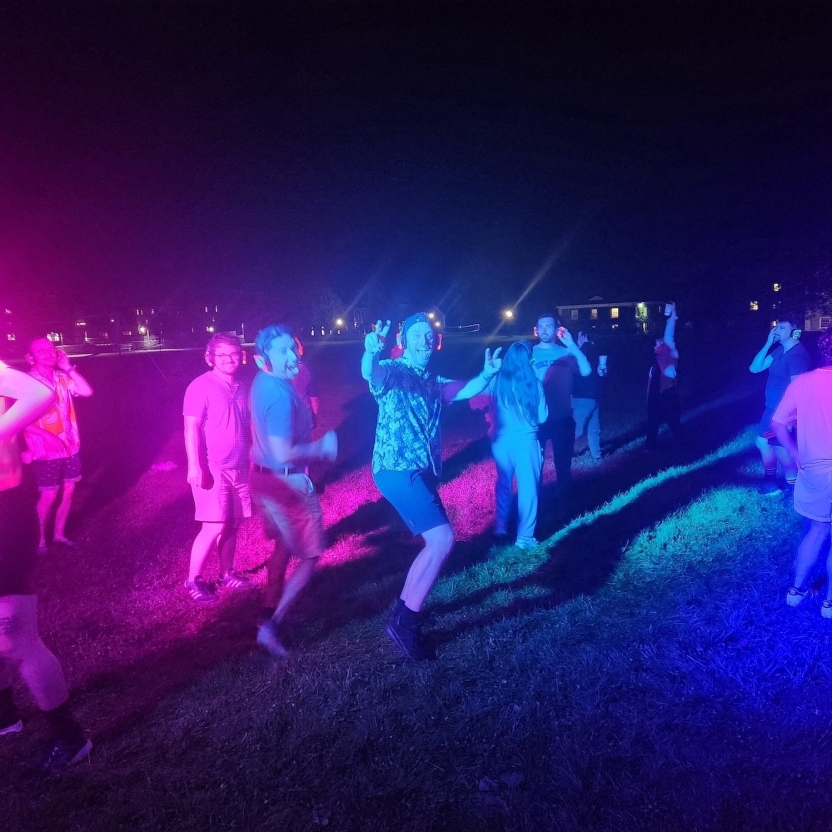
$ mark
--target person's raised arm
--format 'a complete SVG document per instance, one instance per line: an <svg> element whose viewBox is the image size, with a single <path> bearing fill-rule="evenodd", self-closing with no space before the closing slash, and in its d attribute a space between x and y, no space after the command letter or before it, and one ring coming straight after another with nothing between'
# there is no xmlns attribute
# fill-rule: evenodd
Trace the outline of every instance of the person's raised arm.
<svg viewBox="0 0 832 832"><path fill-rule="evenodd" d="M376 323L375 330L365 335L364 350L361 363L362 377L372 385L379 388L385 381L387 372L380 364L380 354L384 348L384 341L392 323L388 319L385 324L379 319Z"/></svg>
<svg viewBox="0 0 832 832"><path fill-rule="evenodd" d="M487 347L485 354L484 367L480 374L465 382L456 381L447 383L444 387L443 392L445 401L450 403L470 399L485 391L491 381L500 371L502 364L500 356L502 348L497 348L492 355L491 350Z"/></svg>
<svg viewBox="0 0 832 832"><path fill-rule="evenodd" d="M590 376L592 372L591 364L580 348L574 340L569 330L564 327L559 327L557 334L558 338L567 350L575 359L581 376Z"/></svg>
<svg viewBox="0 0 832 832"><path fill-rule="evenodd" d="M30 376L8 367L0 361L0 396L7 397L16 400L4 413L0 414L0 439L8 439L18 433L55 403L55 395L53 391Z"/></svg>
<svg viewBox="0 0 832 832"><path fill-rule="evenodd" d="M86 380L71 363L66 353L62 350L57 350L58 359L57 368L68 375L72 383L72 394L81 397L90 397L93 393L93 389Z"/></svg>
<svg viewBox="0 0 832 832"><path fill-rule="evenodd" d="M768 336L764 345L761 349L755 356L749 368L750 372L755 373L759 373L768 369L772 363L773 359L769 352L774 341L776 329L772 328L769 332Z"/></svg>
<svg viewBox="0 0 832 832"><path fill-rule="evenodd" d="M678 318L675 303L669 304L671 311L666 322L663 338L664 342L669 348L673 358L678 359L679 355L675 342L675 330Z"/></svg>

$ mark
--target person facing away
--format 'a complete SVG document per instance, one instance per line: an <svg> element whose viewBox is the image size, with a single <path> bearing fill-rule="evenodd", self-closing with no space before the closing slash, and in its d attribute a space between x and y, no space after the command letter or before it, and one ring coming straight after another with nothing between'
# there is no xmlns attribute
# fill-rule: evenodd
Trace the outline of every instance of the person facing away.
<svg viewBox="0 0 832 832"><path fill-rule="evenodd" d="M238 530L241 520L251 516L251 501L249 485L249 456L250 434L247 391L237 377L243 356L237 337L226 333L217 333L210 338L203 358L210 369L193 380L186 390L183 403L184 437L188 462L187 481L191 488L195 506L195 520L202 525L191 547L188 578L185 585L191 600L197 604L216 603L217 597L212 587L203 579L202 570L212 546L216 543L220 564L219 586L232 590L247 590L253 588L253 582L233 570Z"/></svg>
<svg viewBox="0 0 832 832"><path fill-rule="evenodd" d="M593 461L600 462L602 457L601 444L600 402L601 394L601 379L607 375L607 365L600 365L599 352L589 333L579 331L576 344L594 369L590 375L574 377L572 400L573 417L575 422L575 440L586 434L588 447Z"/></svg>
<svg viewBox="0 0 832 832"><path fill-rule="evenodd" d="M75 719L69 704L67 684L59 661L43 642L38 631L37 598L31 581L37 554L38 521L34 506L34 497L22 483L22 472L18 433L53 407L56 400L54 389L0 362L0 738L23 731L24 725L13 699L12 685L17 675L25 685L47 720L48 738L32 768L32 773L45 773L77 763L89 755L92 745Z"/></svg>
<svg viewBox="0 0 832 832"><path fill-rule="evenodd" d="M679 354L675 340L675 332L678 316L675 303L670 303L663 336L655 341L653 362L648 373L647 398L647 430L644 451L650 453L656 450L659 430L665 422L677 441L683 446L687 443L680 419L681 408L677 385L677 373Z"/></svg>
<svg viewBox="0 0 832 832"><path fill-rule="evenodd" d="M530 548L538 544L534 534L537 518L538 501L542 463L542 453L537 434L540 425L546 421L548 410L542 384L532 368L532 344L526 340L511 344L503 358L501 371L492 381L489 387L489 435L497 471L495 494L496 500L494 535L498 538L506 536L512 497L512 485L515 478L517 483L518 521L515 545L520 548Z"/></svg>
<svg viewBox="0 0 832 832"><path fill-rule="evenodd" d="M444 403L467 400L483 392L489 382L501 369L500 348L493 353L487 348L482 372L467 382L449 380L431 371L428 366L434 350L435 334L426 313L414 313L402 323L404 354L401 358L379 360L391 322L377 321L374 330L365 337L361 373L378 405L378 417L372 461L373 478L380 492L394 507L413 535L423 537L424 545L408 571L402 591L386 621L386 632L404 654L415 661L432 658L433 650L422 640L420 610L454 544L454 534L438 492L442 461L441 450L440 414Z"/></svg>
<svg viewBox="0 0 832 832"><path fill-rule="evenodd" d="M39 553L44 555L48 551L47 528L54 507L53 542L69 547L76 545L66 536L65 527L70 511L76 483L81 480L80 437L74 402L74 397L90 397L93 392L92 388L71 362L65 352L56 348L48 338L37 338L31 342L26 358L31 367L30 375L55 392L55 404L24 429L24 436L40 496L37 505L37 513L39 524Z"/></svg>
<svg viewBox="0 0 832 832"><path fill-rule="evenodd" d="M545 313L539 317L536 327L538 342L533 348L533 366L536 375L543 385L548 411L548 418L540 427L538 436L544 458L547 444L551 442L559 496L565 501L570 497L572 484L571 465L575 436L575 424L572 411L572 394L575 375L588 376L593 372L590 364L568 331L553 314Z"/></svg>
<svg viewBox="0 0 832 832"><path fill-rule="evenodd" d="M785 498L791 497L797 477L797 469L793 460L785 449L772 428L771 419L790 382L811 369L811 360L807 351L800 342L802 316L795 313L784 313L769 333L763 346L755 356L749 368L751 373L769 372L765 390L765 406L757 430L756 445L760 453L764 471L764 478L758 490L763 495L776 495L781 493L781 488L777 480L777 464L779 460L785 479Z"/></svg>
<svg viewBox="0 0 832 832"><path fill-rule="evenodd" d="M817 342L822 365L819 369L797 375L787 388L772 416L771 427L798 473L793 493L794 509L806 519L805 533L798 547L793 585L787 592L786 601L789 606L797 606L812 594L809 582L811 572L823 549L829 545L832 516L832 328L828 328ZM823 618L832 618L832 550L827 557L827 596L820 607ZM792 429L797 425L797 443Z"/></svg>

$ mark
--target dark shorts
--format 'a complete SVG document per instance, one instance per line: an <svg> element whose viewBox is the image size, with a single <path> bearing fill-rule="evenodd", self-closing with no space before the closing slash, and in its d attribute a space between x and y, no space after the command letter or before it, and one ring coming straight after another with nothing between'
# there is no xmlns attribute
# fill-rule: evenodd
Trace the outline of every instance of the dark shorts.
<svg viewBox="0 0 832 832"><path fill-rule="evenodd" d="M766 407L757 427L757 435L767 440L769 445L773 447L781 447L780 443L771 427L771 422L776 408ZM794 426L788 429L794 438L796 433Z"/></svg>
<svg viewBox="0 0 832 832"><path fill-rule="evenodd" d="M404 521L414 536L449 523L448 518L438 493L438 478L430 471L380 471L373 474L374 480L380 492L393 506Z"/></svg>
<svg viewBox="0 0 832 832"><path fill-rule="evenodd" d="M79 454L70 457L48 460L33 460L31 464L37 485L40 490L57 490L63 482L77 482L81 480L81 466Z"/></svg>

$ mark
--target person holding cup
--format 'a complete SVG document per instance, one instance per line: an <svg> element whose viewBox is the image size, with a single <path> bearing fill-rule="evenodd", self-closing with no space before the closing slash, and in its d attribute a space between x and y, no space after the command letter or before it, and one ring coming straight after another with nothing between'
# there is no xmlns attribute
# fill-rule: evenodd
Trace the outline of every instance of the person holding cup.
<svg viewBox="0 0 832 832"><path fill-rule="evenodd" d="M682 445L687 444L680 418L680 404L677 386L677 370L679 355L675 340L675 330L678 317L675 303L667 303L664 312L667 317L663 337L656 339L654 350L654 361L648 373L647 412L647 432L644 451L649 453L656 450L659 430L662 424L666 423L677 441Z"/></svg>
<svg viewBox="0 0 832 832"><path fill-rule="evenodd" d="M607 373L607 355L599 355L599 350L587 332L579 331L577 340L578 347L589 362L594 371L588 376L576 375L573 380L572 401L573 416L575 424L575 441L585 434L593 462L600 462L602 457L600 412L601 380Z"/></svg>

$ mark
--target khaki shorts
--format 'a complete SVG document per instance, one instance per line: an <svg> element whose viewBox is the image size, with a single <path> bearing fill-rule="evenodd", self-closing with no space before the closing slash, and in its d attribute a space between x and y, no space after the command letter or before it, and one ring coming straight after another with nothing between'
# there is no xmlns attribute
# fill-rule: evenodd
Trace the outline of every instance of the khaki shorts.
<svg viewBox="0 0 832 832"><path fill-rule="evenodd" d="M803 516L812 520L829 523L832 518L832 469L827 465L822 468L812 467L799 471L794 491L794 506L796 511Z"/></svg>
<svg viewBox="0 0 832 832"><path fill-rule="evenodd" d="M252 473L252 492L255 505L264 518L266 534L270 539L279 540L292 554L304 559L317 558L323 550L323 530L320 503L313 484L305 473L280 474L255 469Z"/></svg>
<svg viewBox="0 0 832 832"><path fill-rule="evenodd" d="M195 505L195 520L199 522L223 522L234 519L251 517L251 501L248 471L241 472L236 470L219 469L210 467L211 483L210 488L191 487Z"/></svg>

